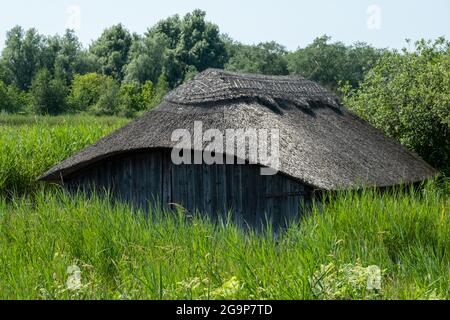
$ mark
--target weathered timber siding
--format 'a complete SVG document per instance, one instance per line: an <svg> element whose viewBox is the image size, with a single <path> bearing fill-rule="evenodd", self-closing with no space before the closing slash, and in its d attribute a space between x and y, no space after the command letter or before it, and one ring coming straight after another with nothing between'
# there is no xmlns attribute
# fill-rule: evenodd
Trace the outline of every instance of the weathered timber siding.
<svg viewBox="0 0 450 320"><path fill-rule="evenodd" d="M283 175L264 176L260 175L260 166L245 164L220 164L208 165L204 164L180 165L172 164L169 151L163 150L152 150L113 157L78 172L64 182L69 189L74 190L81 188L89 193L93 187L98 191L108 190L115 199L130 203L146 210L151 206L161 205L163 208L172 209L176 203L191 212L197 211L215 216L225 216L231 211L236 221L244 221L250 224L265 222L266 217L272 220L276 225L283 224L287 220L298 217L310 203L311 189L303 184Z"/></svg>

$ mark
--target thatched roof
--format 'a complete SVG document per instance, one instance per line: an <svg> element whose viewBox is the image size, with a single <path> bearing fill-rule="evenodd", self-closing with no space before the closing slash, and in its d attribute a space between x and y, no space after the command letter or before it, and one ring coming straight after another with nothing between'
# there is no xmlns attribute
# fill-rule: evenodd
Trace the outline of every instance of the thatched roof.
<svg viewBox="0 0 450 320"><path fill-rule="evenodd" d="M280 130L280 172L317 188L330 190L368 186L388 186L419 181L435 174L435 170L416 155L387 137L364 121L351 113L338 103L338 99L316 83L304 79L284 76L268 76L232 73L214 69L208 69L198 75L192 80L170 92L158 107L50 169L39 179L49 181L58 181L80 169L111 156L134 151L156 148L171 148L176 144L170 140L173 130L183 128L193 132L193 121L203 121L203 130L211 128L222 130L229 129L256 128L276 128Z"/></svg>

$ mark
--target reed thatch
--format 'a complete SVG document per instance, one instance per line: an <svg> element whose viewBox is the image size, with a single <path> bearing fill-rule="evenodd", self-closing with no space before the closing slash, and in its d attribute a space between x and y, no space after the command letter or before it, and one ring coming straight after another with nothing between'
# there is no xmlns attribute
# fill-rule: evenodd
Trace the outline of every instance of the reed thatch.
<svg viewBox="0 0 450 320"><path fill-rule="evenodd" d="M171 139L172 132L176 129L184 128L192 132L194 121L202 121L204 130L212 128L221 130L249 128L262 129L278 128L280 132L280 172L293 178L320 189L332 190L365 186L390 186L399 184L416 182L436 174L435 170L415 154L411 152L341 106L337 98L322 87L315 83L301 78L284 76L268 76L233 73L215 69L208 69L198 75L192 80L170 92L159 106L120 129L91 145L57 165L40 177L43 181L62 181L67 176L89 165L111 156L134 151L157 148L172 148L175 144Z"/></svg>

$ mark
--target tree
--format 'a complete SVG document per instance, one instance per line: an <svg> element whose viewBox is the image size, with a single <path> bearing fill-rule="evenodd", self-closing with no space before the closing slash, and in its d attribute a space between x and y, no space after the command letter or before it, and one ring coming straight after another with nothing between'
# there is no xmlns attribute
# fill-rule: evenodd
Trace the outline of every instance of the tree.
<svg viewBox="0 0 450 320"><path fill-rule="evenodd" d="M121 85L119 93L119 103L118 112L119 114L127 117L131 117L143 111L147 111L160 103L162 99L169 89L167 81L164 75L162 73L158 78L156 86L154 87L152 82L148 80L141 86L135 83L125 83Z"/></svg>
<svg viewBox="0 0 450 320"><path fill-rule="evenodd" d="M54 77L55 71L55 61L58 55L61 50L61 38L58 34L53 36L43 37L43 42L41 55L40 60L40 68L46 68Z"/></svg>
<svg viewBox="0 0 450 320"><path fill-rule="evenodd" d="M16 113L21 111L25 109L27 104L25 97L26 95L13 85L7 85L0 79L0 112Z"/></svg>
<svg viewBox="0 0 450 320"><path fill-rule="evenodd" d="M401 53L395 52L385 53L374 68L367 73L359 89L352 89L348 84L342 87L344 98L344 103L355 112L391 137L396 139L409 148L415 151L431 164L449 173L450 166L450 43L441 38L433 42L423 40L416 42L414 52L403 49Z"/></svg>
<svg viewBox="0 0 450 320"><path fill-rule="evenodd" d="M364 78L365 74L374 66L380 58L387 50L381 49L377 49L363 42L357 42L349 47L347 53L347 61L345 67L345 73L340 77L342 81L347 80L352 87L358 87L360 83Z"/></svg>
<svg viewBox="0 0 450 320"><path fill-rule="evenodd" d="M96 73L87 73L89 74L82 75L76 74L71 84L70 93L68 97L68 103L71 110L75 112L86 111L90 107L96 104L98 100L101 93L102 86L106 79L106 76L100 75Z"/></svg>
<svg viewBox="0 0 450 320"><path fill-rule="evenodd" d="M119 112L119 91L120 87L118 83L111 77L107 77L105 82L103 84L101 93L98 100L96 104L87 111L96 115L117 115Z"/></svg>
<svg viewBox="0 0 450 320"><path fill-rule="evenodd" d="M225 45L220 36L218 25L205 21L206 12L199 10L194 11L185 15L180 26L181 31L177 45L175 50L177 59L186 66L193 66L200 72L210 67L217 68L222 68L227 60L227 54L225 49Z"/></svg>
<svg viewBox="0 0 450 320"><path fill-rule="evenodd" d="M186 71L185 73L183 82L184 82L188 81L192 79L199 73L197 69L193 66L189 66Z"/></svg>
<svg viewBox="0 0 450 320"><path fill-rule="evenodd" d="M30 29L25 32L19 25L7 32L5 47L2 53L2 56L10 72L13 77L13 81L16 86L23 90L28 89L30 85L34 75L42 66L43 37L39 35L35 29Z"/></svg>
<svg viewBox="0 0 450 320"><path fill-rule="evenodd" d="M311 80L316 81L333 90L337 89L339 81L348 81L353 87L357 87L364 76L365 72L371 68L382 54L384 50L376 49L363 43L357 43L352 46L346 46L341 42L329 43L330 37L324 35L314 40L312 44L287 55L289 73L299 75Z"/></svg>
<svg viewBox="0 0 450 320"><path fill-rule="evenodd" d="M287 61L285 57L287 53L286 49L281 45L275 42L271 42L261 43L257 45L245 45L228 39L227 48L230 57L228 62L225 66L226 70L271 75L284 75L288 74Z"/></svg>
<svg viewBox="0 0 450 320"><path fill-rule="evenodd" d="M152 106L154 95L153 87L154 87L152 82L150 81L146 81L141 87L141 100L140 98L141 103L140 110L149 110Z"/></svg>
<svg viewBox="0 0 450 320"><path fill-rule="evenodd" d="M14 112L15 106L13 105L8 92L7 87L3 82L3 81L0 80L0 112Z"/></svg>
<svg viewBox="0 0 450 320"><path fill-rule="evenodd" d="M103 114L115 114L118 112L119 98L119 85L112 77L98 74L96 72L83 75L75 75L72 84L68 98L68 103L72 111L77 112L90 112L98 115Z"/></svg>
<svg viewBox="0 0 450 320"><path fill-rule="evenodd" d="M82 74L93 73L99 72L100 68L99 64L95 55L86 50L81 50L78 54L74 62L74 73L78 74Z"/></svg>
<svg viewBox="0 0 450 320"><path fill-rule="evenodd" d="M335 89L337 86L339 80L347 80L347 78L343 76L346 59L347 48L343 43L339 42L329 44L330 37L325 36L314 39L313 43L302 49L299 49L288 56L289 68L290 73L300 75L304 77L318 82L330 88Z"/></svg>
<svg viewBox="0 0 450 320"><path fill-rule="evenodd" d="M0 58L0 81L1 81L5 84L9 85L10 84L14 81L14 76L12 72L9 68L5 60Z"/></svg>
<svg viewBox="0 0 450 320"><path fill-rule="evenodd" d="M130 63L124 67L125 73L124 81L129 83L134 82L132 83L142 84L147 81L150 81L156 83L159 76L163 71L163 69L168 63L168 56L165 54L168 46L168 39L164 36L158 33L151 36L147 36L134 42L130 52Z"/></svg>
<svg viewBox="0 0 450 320"><path fill-rule="evenodd" d="M81 73L81 74L96 70L97 66L95 57L84 50L73 30L66 30L65 34L62 37L57 35L46 37L40 36L40 51L38 52L37 65L38 67L30 72L32 78L38 69L47 69L51 74L53 78L57 78L65 81L68 86L75 73Z"/></svg>
<svg viewBox="0 0 450 320"><path fill-rule="evenodd" d="M149 29L146 35L147 37L151 37L154 35L163 35L168 42L166 47L170 49L175 49L177 46L181 37L182 29L181 27L182 21L179 16L176 14L158 22L156 25Z"/></svg>
<svg viewBox="0 0 450 320"><path fill-rule="evenodd" d="M126 81L142 83L149 80L155 83L162 72L170 87L174 87L184 81L187 74L191 75L211 67L222 68L227 60L227 54L224 43L220 36L218 26L205 20L205 11L196 10L185 15L181 20L178 14L161 21L147 32L143 38L138 39L136 44L132 48L130 55L130 62L126 69Z"/></svg>
<svg viewBox="0 0 450 320"><path fill-rule="evenodd" d="M151 106L149 107L153 107L159 104L169 90L169 85L167 80L164 74L161 74L158 79L154 92Z"/></svg>
<svg viewBox="0 0 450 320"><path fill-rule="evenodd" d="M90 48L90 52L94 54L98 59L100 70L104 75L112 76L116 80L120 82L123 80L124 73L123 69L127 62L130 49L132 45L132 37L128 30L123 27L122 24L118 24L104 31L98 40L93 43Z"/></svg>
<svg viewBox="0 0 450 320"><path fill-rule="evenodd" d="M66 30L65 34L60 40L60 48L58 51L54 61L54 77L65 81L68 85L72 80L74 75L77 71L78 64L80 51L82 46L78 39L72 30Z"/></svg>
<svg viewBox="0 0 450 320"><path fill-rule="evenodd" d="M125 83L121 85L119 92L119 109L120 114L129 117L134 116L137 112L141 111L142 105L143 107L142 101L142 97L140 89L138 84L132 83Z"/></svg>
<svg viewBox="0 0 450 320"><path fill-rule="evenodd" d="M66 111L66 104L67 88L64 82L59 79L52 79L50 72L46 69L42 69L37 72L31 84L30 91L32 106L35 111L40 114L47 114L54 115L62 113Z"/></svg>
<svg viewBox="0 0 450 320"><path fill-rule="evenodd" d="M9 83L13 83L22 90L28 90L32 80L39 69L47 69L53 78L57 78L64 81L68 85L72 79L75 73L84 73L96 68L93 61L92 56L83 51L82 46L75 34L72 30L66 30L65 34L61 37L57 35L46 37L39 35L35 29L30 29L25 32L20 26L16 26L7 33L7 37L0 64L0 77Z"/></svg>

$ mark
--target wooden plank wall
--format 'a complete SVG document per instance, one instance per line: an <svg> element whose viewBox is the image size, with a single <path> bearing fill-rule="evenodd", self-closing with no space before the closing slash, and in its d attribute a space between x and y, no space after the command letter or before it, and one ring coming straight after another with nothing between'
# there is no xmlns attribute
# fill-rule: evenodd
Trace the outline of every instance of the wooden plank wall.
<svg viewBox="0 0 450 320"><path fill-rule="evenodd" d="M214 165L201 164L197 165L174 165L171 160L169 151L161 150L150 151L112 158L80 171L65 182L69 189L74 190L80 188L89 193L94 187L97 192L108 190L114 198L133 204L146 210L151 206L160 205L164 208L173 209L172 203L177 203L190 212L198 211L202 213L225 216L231 211L236 222L245 222L252 225L264 223L267 218L277 225L283 224L287 220L298 217L310 203L311 189L303 184L280 174L269 176L260 176L260 167L246 164Z"/></svg>

